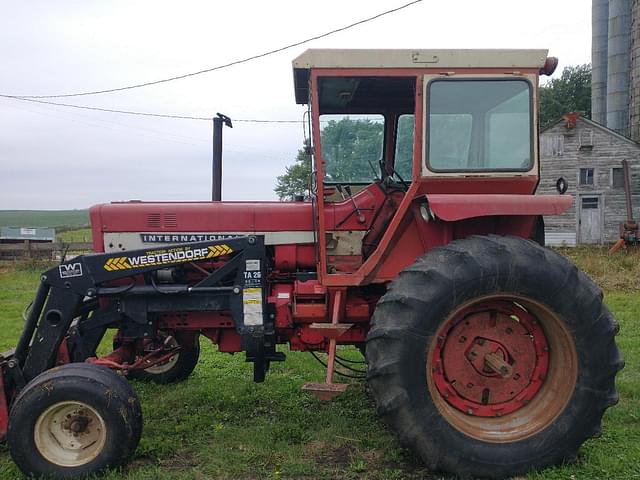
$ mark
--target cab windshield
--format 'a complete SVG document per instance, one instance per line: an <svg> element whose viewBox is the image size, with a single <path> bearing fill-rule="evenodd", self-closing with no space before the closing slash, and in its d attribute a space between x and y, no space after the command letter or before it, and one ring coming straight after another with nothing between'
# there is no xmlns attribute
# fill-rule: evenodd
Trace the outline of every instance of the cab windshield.
<svg viewBox="0 0 640 480"><path fill-rule="evenodd" d="M531 168L533 156L532 147L532 117L530 84L527 80L497 79L486 80L470 79L438 79L430 82L428 87L427 162L429 169L436 172L451 171L526 171Z"/></svg>
<svg viewBox="0 0 640 480"><path fill-rule="evenodd" d="M325 184L358 184L365 185L392 175L410 181L414 134L415 88L417 77L340 76L336 77L318 77L318 88L319 136Z"/></svg>
<svg viewBox="0 0 640 480"><path fill-rule="evenodd" d="M321 134L321 145L325 167L325 183L369 183L379 175L379 164L382 159L384 142L384 117L378 114L358 115L348 115L330 114L320 116Z"/></svg>

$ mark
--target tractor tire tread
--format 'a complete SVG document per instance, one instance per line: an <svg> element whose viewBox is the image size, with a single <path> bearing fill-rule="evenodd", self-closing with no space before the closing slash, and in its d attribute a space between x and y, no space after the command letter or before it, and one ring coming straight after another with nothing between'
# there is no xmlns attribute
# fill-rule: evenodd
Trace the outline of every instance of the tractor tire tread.
<svg viewBox="0 0 640 480"><path fill-rule="evenodd" d="M616 402L615 374L625 365L613 339L619 329L603 302L603 292L580 270L559 254L532 241L516 237L490 235L469 237L432 250L400 273L380 300L374 313L367 341L368 381L382 418L397 432L402 444L411 447L432 469L448 471L463 476L470 475L497 478L518 474L575 459L580 446L586 439L600 434L602 416L605 410ZM407 342L424 342L425 335L423 325L425 308L436 305L449 311L461 303L479 278L482 283L484 291L513 291L543 299L555 311L560 310L574 339L584 382L580 406L581 418L574 418L567 438L550 448L541 448L534 454L520 451L520 458L505 457L486 461L474 455L474 439L465 436L461 444L460 435L447 437L433 426L419 427L430 422L416 416L416 394L428 395L425 383L410 392L398 372L403 370L403 352L409 348ZM551 277L552 281L536 285L536 291L530 286L536 279ZM533 442L525 440L514 442L517 448L530 448ZM564 315L568 310L565 299L570 299L575 315ZM589 324L579 324L584 319L591 319Z"/></svg>

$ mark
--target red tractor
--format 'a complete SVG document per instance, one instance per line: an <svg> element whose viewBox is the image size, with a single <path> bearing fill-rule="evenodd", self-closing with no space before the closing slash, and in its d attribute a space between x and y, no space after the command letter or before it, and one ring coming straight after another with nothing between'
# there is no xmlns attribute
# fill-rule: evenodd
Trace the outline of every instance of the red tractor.
<svg viewBox="0 0 640 480"><path fill-rule="evenodd" d="M543 50L309 50L293 61L296 103L309 105L313 174L308 199L288 202L128 202L97 205L90 210L95 253L74 258L44 273L16 350L0 356L0 434L6 437L13 459L24 473L70 479L124 463L136 448L142 431L140 403L123 375L167 383L187 378L198 361L199 337L207 337L223 352L243 352L254 367L254 381L262 382L271 362L285 360L278 344L288 344L290 350L328 353L326 383L304 385L304 389L328 400L348 386L333 381L337 345L357 345L366 355L368 382L379 412L406 446L414 450L430 468L466 476L505 477L573 460L584 440L600 435L602 413L617 401L614 376L624 366L613 339L618 329L595 284L562 256L544 247L543 216L562 213L573 202L569 196L538 196L538 82L540 74L551 74L557 62ZM112 353L98 358L96 350L108 327L117 329Z"/></svg>

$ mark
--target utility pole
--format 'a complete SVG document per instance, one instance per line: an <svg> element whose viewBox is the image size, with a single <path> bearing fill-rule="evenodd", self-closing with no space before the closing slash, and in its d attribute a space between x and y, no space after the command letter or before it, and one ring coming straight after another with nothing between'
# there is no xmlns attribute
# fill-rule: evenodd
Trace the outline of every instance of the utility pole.
<svg viewBox="0 0 640 480"><path fill-rule="evenodd" d="M232 122L230 118L220 113L216 113L217 117L213 117L213 139L212 162L212 201L221 201L222 187L222 136L223 124L232 129Z"/></svg>

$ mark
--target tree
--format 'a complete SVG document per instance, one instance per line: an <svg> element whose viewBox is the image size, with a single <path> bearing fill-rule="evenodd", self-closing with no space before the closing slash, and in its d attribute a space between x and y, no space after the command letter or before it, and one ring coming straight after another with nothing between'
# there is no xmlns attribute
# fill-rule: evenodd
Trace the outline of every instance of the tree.
<svg viewBox="0 0 640 480"><path fill-rule="evenodd" d="M384 125L380 116L380 121L368 119L352 119L347 116L338 120L329 120L321 132L321 141L322 151L325 162L325 181L349 183L370 181L379 169L378 162L382 159Z"/></svg>
<svg viewBox="0 0 640 480"><path fill-rule="evenodd" d="M575 111L581 112L584 117L591 118L591 64L565 67L560 78L552 79L540 88L540 123L542 129L559 119L564 113Z"/></svg>
<svg viewBox="0 0 640 480"><path fill-rule="evenodd" d="M321 131L321 142L325 164L325 177L328 182L340 182L344 183L367 182L371 180L379 169L378 163L382 157L383 135L383 123L366 119L352 119L347 116L338 120L329 120ZM308 196L308 190L312 168L310 155L303 148L299 150L294 164L287 167L284 175L278 176L274 190L281 200L291 200L297 195L303 195Z"/></svg>
<svg viewBox="0 0 640 480"><path fill-rule="evenodd" d="M310 178L312 170L311 165L311 155L307 153L308 149L304 147L299 150L294 164L286 167L285 174L278 176L274 192L278 195L280 200L293 200L295 196L300 195L307 197L311 178Z"/></svg>

